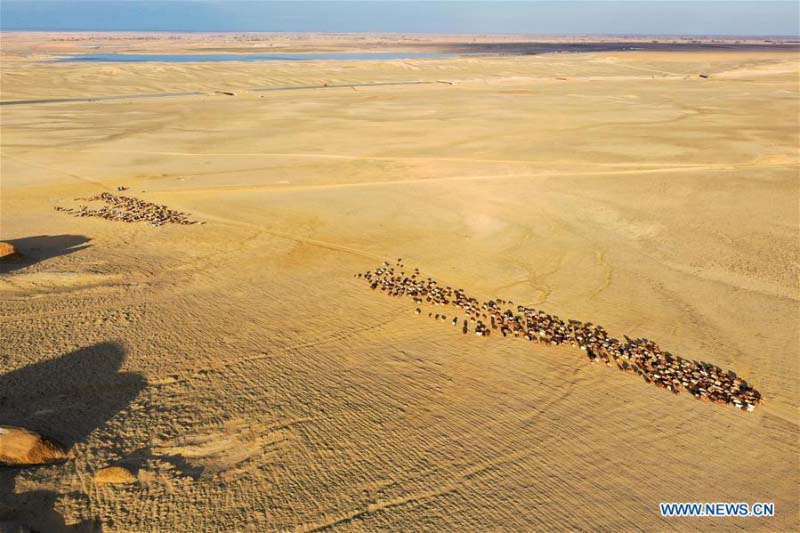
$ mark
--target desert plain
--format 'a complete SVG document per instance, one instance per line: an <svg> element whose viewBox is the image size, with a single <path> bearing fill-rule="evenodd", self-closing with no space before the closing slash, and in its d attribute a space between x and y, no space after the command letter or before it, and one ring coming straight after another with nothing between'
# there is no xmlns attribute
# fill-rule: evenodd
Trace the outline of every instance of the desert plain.
<svg viewBox="0 0 800 533"><path fill-rule="evenodd" d="M798 393L800 352L798 323L800 55L796 49L768 46L578 51L574 53L494 54L382 61L294 61L195 63L54 63L56 54L90 52L323 51L448 50L454 39L267 36L251 46L227 37L6 33L1 36L0 240L12 243L24 258L0 266L0 421L47 434L70 448L70 460L39 468L0 468L0 518L46 531L544 531L795 530L800 526ZM766 401L752 413L668 393L618 369L591 363L578 351L501 338L470 336L415 312L415 303L371 291L353 275L398 258L430 276L485 299L498 297L604 326L613 336L649 337L673 353L730 368L758 389ZM187 213L197 224L159 226L70 216L59 210L103 192L128 195ZM774 518L662 518L659 502L775 502ZM196 92L176 97L18 104L9 101ZM124 466L136 479L102 484L96 473L108 466Z"/></svg>

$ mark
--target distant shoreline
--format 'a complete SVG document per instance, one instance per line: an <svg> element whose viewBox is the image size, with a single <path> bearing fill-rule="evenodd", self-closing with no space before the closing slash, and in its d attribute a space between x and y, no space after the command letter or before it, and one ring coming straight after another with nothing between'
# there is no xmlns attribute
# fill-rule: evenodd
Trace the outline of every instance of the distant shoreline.
<svg viewBox="0 0 800 533"><path fill-rule="evenodd" d="M224 33L167 32L3 31L2 56L7 59L38 60L54 59L65 56L82 56L103 53L143 55L148 54L182 55L241 54L246 61L249 54L301 54L382 53L519 56L560 53L635 52L687 52L704 51L721 52L800 51L800 38L755 37L623 36L595 35L557 36L466 34L331 33L254 33L246 32ZM36 47L28 47L29 42L36 42Z"/></svg>

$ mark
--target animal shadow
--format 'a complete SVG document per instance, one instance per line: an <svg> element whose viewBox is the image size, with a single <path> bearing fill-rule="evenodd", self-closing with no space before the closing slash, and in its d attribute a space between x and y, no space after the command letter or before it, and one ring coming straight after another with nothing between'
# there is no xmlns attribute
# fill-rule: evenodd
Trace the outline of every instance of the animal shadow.
<svg viewBox="0 0 800 533"><path fill-rule="evenodd" d="M56 440L69 450L77 443L85 441L90 434L131 403L145 386L145 379L139 373L119 371L126 355L122 346L115 342L103 342L79 349L57 358L37 363L0 375L0 424L24 427ZM37 490L14 494L15 478L20 468L0 468L0 532L18 530L5 528L4 524L22 524L32 531L100 531L100 526L92 521L68 527L54 508L54 504L59 495L50 490Z"/></svg>

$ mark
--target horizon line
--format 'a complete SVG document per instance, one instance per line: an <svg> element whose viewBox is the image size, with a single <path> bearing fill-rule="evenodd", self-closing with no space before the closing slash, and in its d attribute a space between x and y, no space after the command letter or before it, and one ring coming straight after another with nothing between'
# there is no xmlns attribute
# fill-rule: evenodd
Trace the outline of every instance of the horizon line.
<svg viewBox="0 0 800 533"><path fill-rule="evenodd" d="M149 29L145 30L119 29L37 29L19 28L7 29L0 27L0 33L24 32L29 33L55 33L60 32L77 33L81 32L100 33L148 33L199 34L276 34L295 35L300 34L323 35L403 35L454 36L494 36L549 37L567 36L572 37L582 36L587 37L703 37L728 38L767 38L800 39L800 33L794 35L784 34L735 34L713 33L634 33L630 32L616 33L559 32L549 33L489 32L430 32L396 31L392 32L368 31L250 31L224 30L201 30L167 29L159 30Z"/></svg>

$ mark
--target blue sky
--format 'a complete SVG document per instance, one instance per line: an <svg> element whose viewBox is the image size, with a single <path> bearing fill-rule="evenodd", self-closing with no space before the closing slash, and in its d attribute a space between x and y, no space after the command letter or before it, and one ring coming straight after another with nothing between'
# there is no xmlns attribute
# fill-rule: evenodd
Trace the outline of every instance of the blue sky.
<svg viewBox="0 0 800 533"><path fill-rule="evenodd" d="M800 3L796 1L709 0L589 1L556 0L552 1L451 1L429 2L399 1L330 1L324 2L286 1L282 2L226 0L132 0L128 1L90 0L0 0L0 30L94 30L331 32L482 33L699 35L800 35Z"/></svg>

